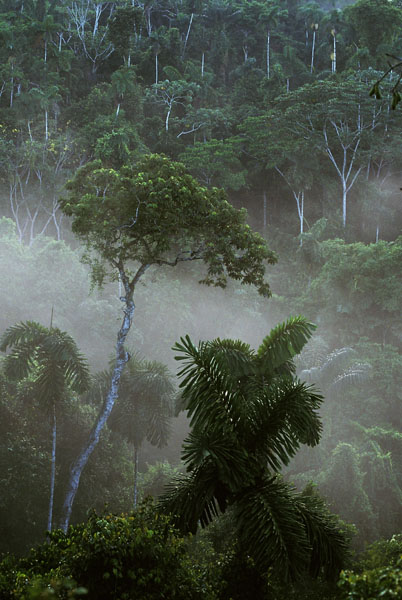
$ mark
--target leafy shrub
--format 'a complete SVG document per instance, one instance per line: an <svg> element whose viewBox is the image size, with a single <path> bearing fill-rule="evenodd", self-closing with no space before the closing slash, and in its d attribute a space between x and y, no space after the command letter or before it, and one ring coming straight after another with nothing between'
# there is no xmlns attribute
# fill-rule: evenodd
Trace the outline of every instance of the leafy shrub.
<svg viewBox="0 0 402 600"><path fill-rule="evenodd" d="M86 600L159 600L165 598L176 600L214 600L209 585L202 580L200 571L193 567L186 553L186 541L178 536L168 517L156 513L151 503L147 502L136 511L128 515L99 515L94 511L86 523L70 527L67 536L59 531L51 533L49 542L31 551L28 557L17 562L0 563L0 585L3 580L3 589L15 590L1 597L17 599L46 598L50 595L57 598L72 598L87 591Z"/></svg>
<svg viewBox="0 0 402 600"><path fill-rule="evenodd" d="M361 567L361 570L368 570L391 566L395 566L402 555L402 534L394 534L390 540L380 540L371 544L364 553L360 556L358 565Z"/></svg>
<svg viewBox="0 0 402 600"><path fill-rule="evenodd" d="M395 565L376 569L366 570L359 574L349 571L342 572L338 585L343 593L342 598L346 600L385 600L398 599L402 598L402 556Z"/></svg>

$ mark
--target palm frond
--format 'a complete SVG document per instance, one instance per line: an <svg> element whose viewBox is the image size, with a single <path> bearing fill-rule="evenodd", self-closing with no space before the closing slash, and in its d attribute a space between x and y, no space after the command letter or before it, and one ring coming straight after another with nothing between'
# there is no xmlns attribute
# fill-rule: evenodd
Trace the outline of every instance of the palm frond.
<svg viewBox="0 0 402 600"><path fill-rule="evenodd" d="M291 318L287 321L276 326L263 341L257 352L259 360L259 367L261 372L271 375L285 363L292 359L299 353L310 338L316 326L303 317L299 316Z"/></svg>
<svg viewBox="0 0 402 600"><path fill-rule="evenodd" d="M311 576L316 577L321 573L328 579L335 581L340 571L344 567L348 554L348 543L346 535L342 531L338 517L329 512L323 500L315 493L311 494L308 489L294 499L305 527L308 540L311 547L309 572Z"/></svg>
<svg viewBox="0 0 402 600"><path fill-rule="evenodd" d="M5 331L0 340L0 350L4 352L10 347L21 344L29 344L36 347L38 344L46 334L47 330L45 327L34 321L27 321L11 326Z"/></svg>
<svg viewBox="0 0 402 600"><path fill-rule="evenodd" d="M294 456L301 443L307 444L311 446L318 444L322 427L317 411L322 402L322 396L311 387L299 381L292 381L287 379L279 384L274 382L264 390L264 394L250 402L249 413L250 439L254 440L251 446L253 452L261 456L267 461L270 468L277 470L281 468L283 464L288 464L290 458Z"/></svg>
<svg viewBox="0 0 402 600"><path fill-rule="evenodd" d="M80 353L72 337L56 328L48 329L36 322L28 321L10 327L4 334L1 340L1 346L4 350L11 349L5 360L6 372L12 377L22 379L31 374L34 379L38 395L45 403L56 402L58 397L62 396L66 386L77 392L83 392L89 386L89 371L85 358Z"/></svg>
<svg viewBox="0 0 402 600"><path fill-rule="evenodd" d="M330 393L343 392L349 389L361 384L365 382L370 378L371 374L371 365L364 363L356 364L352 366L344 372L339 375L335 379L329 387Z"/></svg>
<svg viewBox="0 0 402 600"><path fill-rule="evenodd" d="M279 476L275 475L262 479L260 484L246 489L238 495L235 506L235 516L240 541L245 549L254 559L257 565L262 572L273 566L278 574L288 580L300 577L305 573L309 565L310 548L304 525L299 514L298 507L295 503L295 494L290 488Z"/></svg>
<svg viewBox="0 0 402 600"><path fill-rule="evenodd" d="M222 370L219 363L210 348L204 347L198 358L197 363L187 374L186 378L181 384L183 391L183 397L186 403L191 427L208 428L218 422L222 424L227 423L229 419L237 421L236 408L241 408L235 398L240 392L237 383L233 381L230 373Z"/></svg>
<svg viewBox="0 0 402 600"><path fill-rule="evenodd" d="M210 523L218 514L226 508L225 494L216 476L216 472L211 464L206 464L201 468L186 476L179 476L167 486L166 491L160 498L158 504L162 511L172 515L174 524L184 533L195 533L199 522L204 527Z"/></svg>
<svg viewBox="0 0 402 600"><path fill-rule="evenodd" d="M170 372L166 366L156 361L148 361L137 358L123 371L120 384L118 399L114 406L108 421L109 428L122 435L138 448L146 438L153 445L160 447L165 446L170 435L170 420L175 410L175 388ZM98 375L95 387L95 394L105 395L110 379L110 371Z"/></svg>
<svg viewBox="0 0 402 600"><path fill-rule="evenodd" d="M353 348L349 347L344 347L335 350L328 355L320 368L320 379L324 385L332 380L340 371L344 369L357 354Z"/></svg>
<svg viewBox="0 0 402 600"><path fill-rule="evenodd" d="M24 342L13 348L10 354L5 357L4 364L5 373L11 380L20 380L26 378L36 365L36 357L31 344Z"/></svg>
<svg viewBox="0 0 402 600"><path fill-rule="evenodd" d="M238 442L230 431L225 433L221 428L204 430L193 430L183 442L182 459L186 463L188 471L195 471L203 466L206 461L212 463L218 474L219 478L229 490L235 491L252 479L251 461L247 452Z"/></svg>
<svg viewBox="0 0 402 600"><path fill-rule="evenodd" d="M300 371L299 376L300 379L308 383L317 383L320 381L321 371L320 367L312 367L309 369L304 369Z"/></svg>

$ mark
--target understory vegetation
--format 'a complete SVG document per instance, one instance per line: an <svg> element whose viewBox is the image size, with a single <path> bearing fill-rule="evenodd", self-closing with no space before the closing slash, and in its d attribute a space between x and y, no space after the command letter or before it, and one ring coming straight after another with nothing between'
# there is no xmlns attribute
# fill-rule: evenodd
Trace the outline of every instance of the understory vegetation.
<svg viewBox="0 0 402 600"><path fill-rule="evenodd" d="M0 0L0 555L0 599L79 598L133 600L185 599L226 600L368 600L402 598L402 268L401 203L402 173L400 63L402 52L402 3L398 0L143 0Z"/></svg>

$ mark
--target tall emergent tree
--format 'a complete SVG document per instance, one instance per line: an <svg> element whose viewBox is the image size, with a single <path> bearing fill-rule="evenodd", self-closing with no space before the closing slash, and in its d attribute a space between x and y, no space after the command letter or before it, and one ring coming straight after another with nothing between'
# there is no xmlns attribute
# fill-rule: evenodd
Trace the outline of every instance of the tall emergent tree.
<svg viewBox="0 0 402 600"><path fill-rule="evenodd" d="M61 200L61 207L65 214L73 217L72 229L87 247L86 261L91 265L93 282L101 286L106 278L120 281L124 290L122 297L124 317L117 337L115 361L110 388L106 396L103 408L85 446L72 466L63 511L61 527L67 529L81 474L99 439L100 433L110 414L118 394L119 383L124 366L130 358L124 347L134 314L134 293L138 282L150 267L176 266L179 262L201 260L207 265L207 272L201 283L225 288L228 277L256 286L261 295L270 296L269 285L264 281L265 263L275 263L276 257L259 234L253 233L247 224L245 210L237 210L228 203L223 190L203 188L187 173L183 165L158 155L144 157L136 166L125 166L118 170L102 168L101 162L93 162L81 168L67 186L69 196Z"/></svg>
<svg viewBox="0 0 402 600"><path fill-rule="evenodd" d="M317 413L322 397L311 387L295 378L294 356L299 353L315 327L302 317L295 317L275 327L256 351L243 342L229 339L201 343L196 348L187 335L175 348L178 353L177 360L183 361L181 388L191 422L192 431L184 443L182 456L189 473L177 481L161 499L162 509L175 515L177 524L183 532L195 532L199 523L204 526L229 507L233 507L240 547L264 572L272 565L286 577L296 577L306 572L316 577L322 571L328 578L338 574L346 555L346 541L337 524L336 518L327 511L319 498L309 493L297 494L278 474L281 465L287 464L301 444L316 445L320 439L321 424Z"/></svg>
<svg viewBox="0 0 402 600"><path fill-rule="evenodd" d="M51 531L52 527L53 507L56 467L57 414L69 390L80 393L86 390L89 384L89 372L85 358L81 355L73 339L66 333L54 327L47 328L36 322L27 321L13 326L7 329L0 340L0 351L11 349L5 360L6 373L13 378L23 379L30 376L32 380L32 397L39 400L42 405L51 414L52 428L51 476L47 530Z"/></svg>

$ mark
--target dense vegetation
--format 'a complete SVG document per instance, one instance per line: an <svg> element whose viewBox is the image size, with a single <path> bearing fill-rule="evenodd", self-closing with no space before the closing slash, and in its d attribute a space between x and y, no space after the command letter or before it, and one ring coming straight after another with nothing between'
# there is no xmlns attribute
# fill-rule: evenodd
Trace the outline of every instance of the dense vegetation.
<svg viewBox="0 0 402 600"><path fill-rule="evenodd" d="M0 597L187 598L401 598L402 511L401 348L402 248L400 204L402 182L401 109L398 100L398 71L392 71L376 86L387 70L387 55L402 56L402 3L398 0L285 0L115 0L0 0L0 334L3 353L0 375ZM157 504L147 503L130 512L148 493L157 498L169 480L176 482ZM173 346L183 361L181 392L175 383ZM210 398L223 398L226 412L221 413Z"/></svg>

